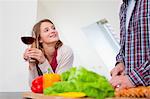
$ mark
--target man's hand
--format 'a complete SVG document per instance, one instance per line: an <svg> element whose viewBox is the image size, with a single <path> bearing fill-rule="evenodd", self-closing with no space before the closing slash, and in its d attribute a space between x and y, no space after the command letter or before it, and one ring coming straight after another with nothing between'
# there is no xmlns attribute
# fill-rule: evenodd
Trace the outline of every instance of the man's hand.
<svg viewBox="0 0 150 99"><path fill-rule="evenodd" d="M134 86L130 80L129 81L128 75L122 75L113 77L112 78L110 81L111 85L117 90L123 89L126 88L134 87Z"/></svg>
<svg viewBox="0 0 150 99"><path fill-rule="evenodd" d="M114 77L120 75L124 75L125 74L124 71L125 71L124 64L120 62L120 63L115 66L111 71L110 73L112 77Z"/></svg>

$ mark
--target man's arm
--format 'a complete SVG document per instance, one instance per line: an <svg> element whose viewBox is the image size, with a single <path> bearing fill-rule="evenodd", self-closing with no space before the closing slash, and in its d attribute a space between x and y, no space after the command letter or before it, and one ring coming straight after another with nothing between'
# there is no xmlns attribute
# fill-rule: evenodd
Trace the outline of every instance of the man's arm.
<svg viewBox="0 0 150 99"><path fill-rule="evenodd" d="M115 66L120 63L124 63L124 57L123 50L122 47L116 57L116 62Z"/></svg>
<svg viewBox="0 0 150 99"><path fill-rule="evenodd" d="M144 86L150 86L150 61L146 61L146 62L139 67L140 68L131 69L128 75L131 81L137 86L143 85Z"/></svg>

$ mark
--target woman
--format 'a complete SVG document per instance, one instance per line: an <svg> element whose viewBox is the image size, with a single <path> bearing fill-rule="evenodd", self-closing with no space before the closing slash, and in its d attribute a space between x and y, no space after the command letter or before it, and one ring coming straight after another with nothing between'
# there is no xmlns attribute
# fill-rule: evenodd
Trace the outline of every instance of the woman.
<svg viewBox="0 0 150 99"><path fill-rule="evenodd" d="M34 59L38 62L29 62L29 68L30 76L29 81L31 85L31 81L36 77L40 75L38 73L37 71L37 67L41 70L42 74L47 73L56 73L60 74L65 71L71 68L72 66L74 57L71 48L65 45L60 41L57 30L56 30L54 25L49 19L45 19L40 21L33 27L32 36L35 37L36 41L36 48L33 47L31 48L26 49L25 53L24 54L24 59L26 60L33 59Z"/></svg>

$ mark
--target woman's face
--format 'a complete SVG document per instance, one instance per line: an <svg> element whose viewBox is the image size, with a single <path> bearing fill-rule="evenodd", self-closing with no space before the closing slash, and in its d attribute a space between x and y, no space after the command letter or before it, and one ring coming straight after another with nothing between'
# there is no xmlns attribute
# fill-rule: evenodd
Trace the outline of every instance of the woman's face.
<svg viewBox="0 0 150 99"><path fill-rule="evenodd" d="M58 33L56 29L55 28L55 27L52 23L48 22L43 22L42 24L41 22L40 31L40 42L42 43L49 44L57 42L59 39Z"/></svg>

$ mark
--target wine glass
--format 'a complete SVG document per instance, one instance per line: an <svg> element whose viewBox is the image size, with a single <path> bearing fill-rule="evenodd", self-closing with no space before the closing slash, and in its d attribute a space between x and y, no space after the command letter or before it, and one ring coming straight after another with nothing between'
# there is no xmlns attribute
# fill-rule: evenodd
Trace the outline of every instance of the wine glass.
<svg viewBox="0 0 150 99"><path fill-rule="evenodd" d="M27 45L28 45L28 49L30 46L31 45L35 42L35 38L34 38L30 36L24 36L22 37L21 38L22 42ZM37 61L35 59L31 58L29 58L29 62L31 63L35 63Z"/></svg>
<svg viewBox="0 0 150 99"><path fill-rule="evenodd" d="M28 45L29 48L31 44L32 46L30 47L34 48L32 47L37 48L38 48L38 44L37 46L35 42L36 42L36 39L34 37L30 36L25 36L21 37L22 42L27 45ZM31 63L35 63L36 64L36 68L39 76L44 74L42 72L40 69L37 64L38 64L38 61L35 59L29 57L29 62Z"/></svg>
<svg viewBox="0 0 150 99"><path fill-rule="evenodd" d="M21 37L22 42L25 44L29 45L33 44L33 43L35 40L35 38L28 36L25 36Z"/></svg>

